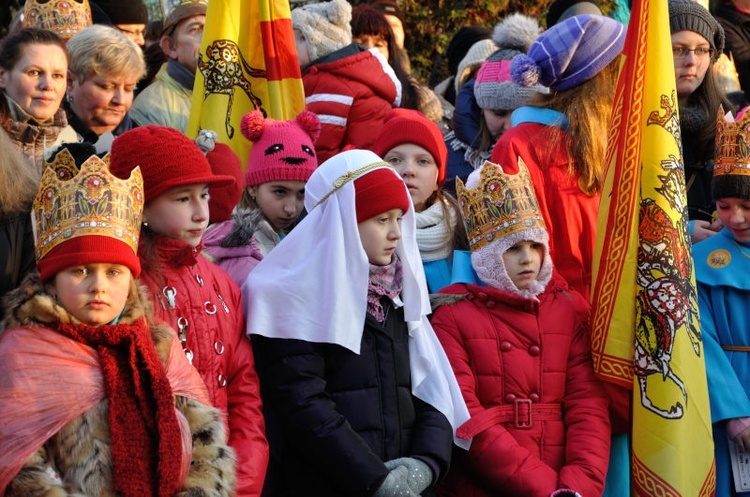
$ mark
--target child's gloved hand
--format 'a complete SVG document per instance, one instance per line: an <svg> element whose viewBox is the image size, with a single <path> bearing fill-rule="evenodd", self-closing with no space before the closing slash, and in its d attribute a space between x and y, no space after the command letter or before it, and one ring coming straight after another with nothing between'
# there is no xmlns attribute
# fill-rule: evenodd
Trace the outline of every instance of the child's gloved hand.
<svg viewBox="0 0 750 497"><path fill-rule="evenodd" d="M385 466L391 470L400 466L405 467L408 471L407 482L412 491L418 495L428 488L432 482L433 478L432 472L429 466L424 462L418 459L409 457L404 457L391 460L385 462Z"/></svg>
<svg viewBox="0 0 750 497"><path fill-rule="evenodd" d="M390 471L385 479L373 496L374 497L419 497L419 494L413 492L407 483L408 469L404 466L399 466Z"/></svg>
<svg viewBox="0 0 750 497"><path fill-rule="evenodd" d="M579 493L573 490L569 489L558 489L551 493L549 497L582 497Z"/></svg>

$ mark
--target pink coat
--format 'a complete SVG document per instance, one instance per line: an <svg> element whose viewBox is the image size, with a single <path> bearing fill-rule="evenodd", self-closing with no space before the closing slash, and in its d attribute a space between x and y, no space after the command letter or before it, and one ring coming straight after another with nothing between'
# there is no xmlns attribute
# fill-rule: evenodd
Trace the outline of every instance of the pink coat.
<svg viewBox="0 0 750 497"><path fill-rule="evenodd" d="M269 456L257 374L250 342L245 333L245 321L239 288L224 271L201 255L202 246L195 248L179 240L154 235L151 240L141 243L139 254L143 268L140 280L149 288L154 304L156 318L161 319L180 333L179 323L187 321L186 346L193 355L192 363L206 384L212 404L226 413L229 430L229 445L237 451L238 462L237 466L238 496L259 496L262 489ZM155 247L158 272L148 266L144 257L147 245Z"/></svg>
<svg viewBox="0 0 750 497"><path fill-rule="evenodd" d="M461 296L458 302L441 305L434 313L432 323L451 363L472 417L459 431L459 436L474 436L469 452L458 451L451 470L441 486L441 495L463 497L518 495L547 497L558 488L570 488L587 497L602 495L609 456L610 430L607 401L599 381L594 374L586 328L575 309L580 298L556 273L538 302L485 286L456 284L443 289L440 293Z"/></svg>

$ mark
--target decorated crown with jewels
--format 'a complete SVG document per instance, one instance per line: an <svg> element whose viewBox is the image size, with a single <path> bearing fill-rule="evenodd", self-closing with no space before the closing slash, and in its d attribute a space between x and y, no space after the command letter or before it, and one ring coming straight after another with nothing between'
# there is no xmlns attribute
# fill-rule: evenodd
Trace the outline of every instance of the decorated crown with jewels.
<svg viewBox="0 0 750 497"><path fill-rule="evenodd" d="M102 158L92 154L78 169L74 158L66 148L56 155L43 174L38 193L33 203L33 225L36 261L40 260L54 248L64 242L77 237L95 235L110 237L122 241L137 253L144 201L143 182L140 168L136 167L132 172L129 179L122 180L109 173L109 153Z"/></svg>
<svg viewBox="0 0 750 497"><path fill-rule="evenodd" d="M92 15L88 0L51 0L47 1L33 0L27 0L24 5L22 26L49 30L57 34L61 38L66 41L79 31L92 25Z"/></svg>
<svg viewBox="0 0 750 497"><path fill-rule="evenodd" d="M525 164L519 157L519 170L517 174L505 174L500 166L486 161L481 169L479 183L476 187L468 189L459 178L456 182L457 195L465 223L471 250L475 251L504 236L533 228L545 228L532 182Z"/></svg>
<svg viewBox="0 0 750 497"><path fill-rule="evenodd" d="M721 107L717 117L714 165L714 177L727 175L750 176L750 112L744 112L736 122L730 112L725 115Z"/></svg>

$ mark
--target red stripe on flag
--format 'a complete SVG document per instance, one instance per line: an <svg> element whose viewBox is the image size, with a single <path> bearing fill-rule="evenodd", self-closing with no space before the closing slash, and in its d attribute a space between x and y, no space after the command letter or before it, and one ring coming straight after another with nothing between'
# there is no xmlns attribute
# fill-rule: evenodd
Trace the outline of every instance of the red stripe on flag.
<svg viewBox="0 0 750 497"><path fill-rule="evenodd" d="M268 81L278 81L291 78L296 79L302 78L297 55L291 18L260 22L260 26L267 77Z"/></svg>

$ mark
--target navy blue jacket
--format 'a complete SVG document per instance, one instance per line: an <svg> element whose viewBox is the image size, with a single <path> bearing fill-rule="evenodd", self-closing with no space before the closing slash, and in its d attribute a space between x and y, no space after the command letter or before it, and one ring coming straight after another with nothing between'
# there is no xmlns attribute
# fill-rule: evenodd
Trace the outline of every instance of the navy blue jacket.
<svg viewBox="0 0 750 497"><path fill-rule="evenodd" d="M411 392L407 331L402 309L396 309L388 302L386 323L382 326L368 315L359 355L338 345L313 343L290 339L274 339L253 335L253 347L266 417L271 457L264 495L341 497L371 496L378 488L389 472L382 462L401 457L417 457L432 468L434 484L448 469L452 443L452 430L446 418L434 408L413 396ZM422 496L435 495L429 488Z"/></svg>

